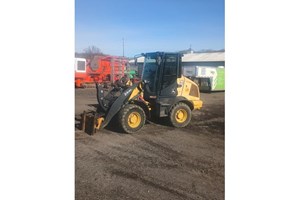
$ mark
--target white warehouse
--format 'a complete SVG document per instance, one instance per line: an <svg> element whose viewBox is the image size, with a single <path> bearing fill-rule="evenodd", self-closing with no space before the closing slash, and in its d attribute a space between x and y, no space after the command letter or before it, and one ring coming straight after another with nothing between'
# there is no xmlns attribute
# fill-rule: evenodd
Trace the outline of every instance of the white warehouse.
<svg viewBox="0 0 300 200"><path fill-rule="evenodd" d="M217 67L221 66L225 67L225 52L212 52L210 53L194 53L184 54L184 56L182 58L182 65L183 67L194 66L213 67Z"/></svg>

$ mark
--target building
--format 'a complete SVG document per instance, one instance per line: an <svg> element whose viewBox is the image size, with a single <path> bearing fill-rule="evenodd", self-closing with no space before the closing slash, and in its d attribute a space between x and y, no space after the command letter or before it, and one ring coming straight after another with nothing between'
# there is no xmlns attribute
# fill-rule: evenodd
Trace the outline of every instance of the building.
<svg viewBox="0 0 300 200"><path fill-rule="evenodd" d="M212 52L208 53L194 53L184 54L184 56L182 58L182 67L200 66L203 67L217 67L221 66L225 67L225 52Z"/></svg>

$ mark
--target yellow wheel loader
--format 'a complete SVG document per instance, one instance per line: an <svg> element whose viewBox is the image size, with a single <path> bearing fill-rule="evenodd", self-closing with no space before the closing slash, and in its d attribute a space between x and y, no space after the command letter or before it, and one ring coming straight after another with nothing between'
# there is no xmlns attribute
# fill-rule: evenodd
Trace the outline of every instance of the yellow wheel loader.
<svg viewBox="0 0 300 200"><path fill-rule="evenodd" d="M181 62L182 54L178 53L157 52L141 54L144 56L144 63L141 81L131 85L125 84L121 86L113 88L108 94L104 95L104 89L96 83L98 106L97 111L88 117L92 119L92 123L87 124L93 127L88 131L92 134L98 130L105 127L110 123L119 126L125 133L133 133L141 129L144 125L147 119L166 117L173 127L184 127L188 125L192 116L191 111L202 107L202 102L200 99L200 93L197 84L182 75L182 71ZM82 123L84 128L87 125L86 121L87 117L84 113Z"/></svg>

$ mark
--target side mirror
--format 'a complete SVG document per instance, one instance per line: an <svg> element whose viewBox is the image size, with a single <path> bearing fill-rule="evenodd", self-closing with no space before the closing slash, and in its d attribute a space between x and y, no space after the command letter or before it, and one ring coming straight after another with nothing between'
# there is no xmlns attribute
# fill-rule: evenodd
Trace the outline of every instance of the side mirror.
<svg viewBox="0 0 300 200"><path fill-rule="evenodd" d="M144 84L149 84L150 82L151 81L145 80L143 80Z"/></svg>
<svg viewBox="0 0 300 200"><path fill-rule="evenodd" d="M135 66L137 66L137 58L135 58L134 63Z"/></svg>
<svg viewBox="0 0 300 200"><path fill-rule="evenodd" d="M134 65L137 66L138 60L138 58L145 55L145 54L142 53L142 54L135 55L134 58Z"/></svg>
<svg viewBox="0 0 300 200"><path fill-rule="evenodd" d="M157 65L160 66L160 65L162 61L162 60L161 56L158 56L156 60Z"/></svg>

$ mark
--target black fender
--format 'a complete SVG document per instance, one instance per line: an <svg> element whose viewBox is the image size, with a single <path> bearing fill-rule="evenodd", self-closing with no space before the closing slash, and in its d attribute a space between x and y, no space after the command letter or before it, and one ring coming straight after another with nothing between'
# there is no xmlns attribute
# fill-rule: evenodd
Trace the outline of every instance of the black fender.
<svg viewBox="0 0 300 200"><path fill-rule="evenodd" d="M155 109L153 114L156 116L160 117L164 117L168 116L171 110L174 106L180 102L187 104L190 108L192 111L194 108L194 107L193 103L184 97L182 96L176 96L175 98L161 97L160 98L156 100L156 109Z"/></svg>
<svg viewBox="0 0 300 200"><path fill-rule="evenodd" d="M151 118L151 114L149 109L145 102L136 100L132 102L134 103L134 104L139 106L143 109L145 113L147 118Z"/></svg>
<svg viewBox="0 0 300 200"><path fill-rule="evenodd" d="M173 105L174 105L180 102L187 104L190 108L192 110L194 110L194 106L192 102L185 98L186 97L178 96L180 97L176 97L174 102ZM171 107L173 107L172 105Z"/></svg>

